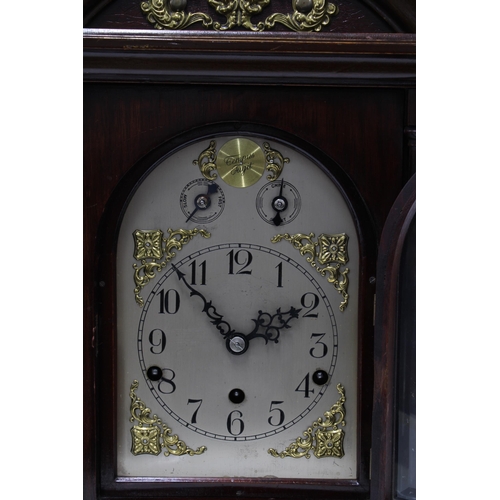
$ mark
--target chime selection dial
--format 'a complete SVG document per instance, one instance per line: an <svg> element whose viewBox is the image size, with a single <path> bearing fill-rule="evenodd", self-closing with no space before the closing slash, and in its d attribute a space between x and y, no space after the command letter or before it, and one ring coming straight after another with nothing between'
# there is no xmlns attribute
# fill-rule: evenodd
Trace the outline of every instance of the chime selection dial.
<svg viewBox="0 0 500 500"><path fill-rule="evenodd" d="M256 200L256 205L257 211L261 218L268 223L277 226L288 224L294 220L299 215L301 207L301 198L299 192L296 187L282 177L281 179L265 184L258 192Z"/></svg>

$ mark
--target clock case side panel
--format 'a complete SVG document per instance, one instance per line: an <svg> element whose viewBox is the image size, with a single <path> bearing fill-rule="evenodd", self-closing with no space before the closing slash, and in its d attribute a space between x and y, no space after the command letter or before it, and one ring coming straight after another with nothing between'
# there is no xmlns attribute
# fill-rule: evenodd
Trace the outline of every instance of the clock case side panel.
<svg viewBox="0 0 500 500"><path fill-rule="evenodd" d="M394 472L393 467L396 451L395 427L396 423L396 386L403 381L397 380L397 347L399 328L400 281L403 249L411 226L415 219L416 209L416 174L414 174L407 183L394 203L383 230L379 248L380 257L377 266L377 294L374 351L374 401L373 405L372 442L371 500L389 500L393 498Z"/></svg>
<svg viewBox="0 0 500 500"><path fill-rule="evenodd" d="M376 251L374 224L365 203L351 180L337 163L313 146L283 131L266 126L233 122L213 124L191 130L172 138L147 154L124 175L109 199L99 225L97 244L97 275L95 281L98 317L96 377L97 409L97 498L134 498L147 495L152 498L220 497L229 498L263 498L271 495L276 498L303 498L306 491L308 498L356 499L367 498L369 490L369 480L372 400L373 304ZM151 481L145 478L124 479L116 477L115 429L116 407L116 255L119 230L124 212L135 191L152 170L166 157L190 143L204 138L229 134L260 136L264 139L275 139L287 144L309 158L325 172L341 192L349 207L358 232L360 265L358 332L359 343L358 352L358 437L358 480L319 480L251 479L216 478L210 479L190 478L157 480Z"/></svg>

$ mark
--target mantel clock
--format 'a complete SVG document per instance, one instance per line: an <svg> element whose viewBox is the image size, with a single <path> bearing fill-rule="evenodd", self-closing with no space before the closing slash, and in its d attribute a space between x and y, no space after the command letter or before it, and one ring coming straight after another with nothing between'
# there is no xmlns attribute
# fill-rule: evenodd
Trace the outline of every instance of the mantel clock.
<svg viewBox="0 0 500 500"><path fill-rule="evenodd" d="M377 247L390 209L412 172L414 152L414 36L400 33L405 27L359 0L271 2L89 0L84 41L85 92L84 96L86 321L85 326L85 500L178 499L279 499L381 500L389 490L390 448L376 445L381 433L373 422L387 423L380 401L390 401L383 364L392 347L373 341L377 326L375 293L385 294L377 270Z"/></svg>

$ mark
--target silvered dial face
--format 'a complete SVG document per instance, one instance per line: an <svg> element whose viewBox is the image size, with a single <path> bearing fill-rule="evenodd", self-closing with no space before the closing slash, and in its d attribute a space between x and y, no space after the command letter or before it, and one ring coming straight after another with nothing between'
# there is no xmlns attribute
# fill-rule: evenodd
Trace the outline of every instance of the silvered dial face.
<svg viewBox="0 0 500 500"><path fill-rule="evenodd" d="M117 463L119 476L158 477L289 477L347 479L356 478L357 376L358 243L354 224L346 204L336 186L320 167L285 143L258 137L225 136L203 139L165 158L142 182L127 207L120 230L117 254L117 330L118 362ZM224 161L224 178L218 174L216 157L220 150L219 167ZM239 177L251 172L251 181Z"/></svg>
<svg viewBox="0 0 500 500"><path fill-rule="evenodd" d="M235 242L210 246L179 259L176 265L165 272L148 296L140 318L137 349L144 380L159 404L175 420L189 429L209 438L228 441L249 441L262 439L278 434L306 417L318 404L328 387L327 382L333 374L337 357L337 331L333 309L316 276L298 262L267 246ZM187 351L197 364L187 363L185 357L171 354ZM150 368L155 366L157 375L147 376ZM294 360L284 366L279 359ZM233 394L239 390L241 401ZM284 288L290 289L289 293L281 293Z"/></svg>

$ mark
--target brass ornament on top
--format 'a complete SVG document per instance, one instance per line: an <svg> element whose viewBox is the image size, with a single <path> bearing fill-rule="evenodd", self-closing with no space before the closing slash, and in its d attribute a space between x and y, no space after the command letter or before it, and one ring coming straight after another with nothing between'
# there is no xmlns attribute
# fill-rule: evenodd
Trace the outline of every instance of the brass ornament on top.
<svg viewBox="0 0 500 500"><path fill-rule="evenodd" d="M165 469L152 458L162 454L175 462L175 477L264 476L322 478L332 477L331 465L280 466L280 458L335 459L337 478L351 479L356 469L357 373L357 293L348 293L348 272L358 278L359 259L356 246L353 258L348 251L349 234L355 235L355 225L339 191L321 169L286 143L255 137L230 135L189 144L164 160L144 180L130 201L121 225L117 255L118 283L118 369L120 409L118 413L118 474L125 476L165 476ZM337 319L335 309L346 317ZM131 272L134 286L128 286ZM289 224L289 233L280 229ZM128 429L124 421L135 424ZM352 260L353 267L343 267Z"/></svg>
<svg viewBox="0 0 500 500"><path fill-rule="evenodd" d="M331 22L331 17L338 15L338 7L332 3L322 0L291 0L292 13L285 14L278 12L274 12L263 21L254 24L251 18L259 14L271 4L271 0L207 0L209 6L213 8L220 15L226 17L226 22L222 24L203 12L188 13L189 0L148 0L141 3L141 10L146 15L149 22L157 29L184 29L196 23L201 23L206 28L211 28L218 31L225 31L237 27L257 31L271 30L278 23L293 31L302 32L320 31Z"/></svg>

